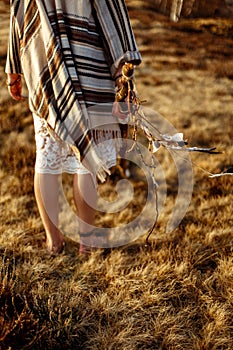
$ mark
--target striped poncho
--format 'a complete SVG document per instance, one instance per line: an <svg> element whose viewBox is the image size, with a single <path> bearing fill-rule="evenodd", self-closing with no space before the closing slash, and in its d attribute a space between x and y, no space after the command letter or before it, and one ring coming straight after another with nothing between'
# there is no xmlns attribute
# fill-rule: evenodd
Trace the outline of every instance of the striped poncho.
<svg viewBox="0 0 233 350"><path fill-rule="evenodd" d="M141 60L135 41L124 0L11 0L11 12L10 31L6 69L6 73L19 73L24 75L29 95L29 104L31 111L47 121L48 126L61 139L69 143L85 167L93 173L98 173L104 166L97 153L94 140L90 131L93 127L90 116L90 111L97 111L94 125L108 124L116 129L116 122L110 112L110 108L106 108L113 102L115 93L113 77L119 65L128 60L138 65ZM92 107L105 103L105 108L97 108ZM105 121L103 116L109 117Z"/></svg>

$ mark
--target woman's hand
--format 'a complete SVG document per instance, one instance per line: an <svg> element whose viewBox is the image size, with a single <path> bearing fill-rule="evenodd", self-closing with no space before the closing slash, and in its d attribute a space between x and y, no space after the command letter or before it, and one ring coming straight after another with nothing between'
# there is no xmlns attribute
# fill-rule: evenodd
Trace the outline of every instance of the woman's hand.
<svg viewBox="0 0 233 350"><path fill-rule="evenodd" d="M9 92L11 96L14 100L20 101L23 99L22 94L22 86L21 75L13 73L11 74L7 74L7 84Z"/></svg>
<svg viewBox="0 0 233 350"><path fill-rule="evenodd" d="M113 104L112 112L114 116L122 120L122 123L128 122L125 120L128 119L128 108L126 108L127 101L127 97L125 100L126 101L118 102L116 99L115 102ZM121 72L121 68L116 74L116 75L115 81L116 89L121 89L122 85L121 80L122 75Z"/></svg>
<svg viewBox="0 0 233 350"><path fill-rule="evenodd" d="M128 116L128 110L126 111L122 111L122 108L121 108L123 104L126 105L122 102L118 102L116 100L113 104L112 110L112 114L116 117L120 119L122 119L123 124L126 118L127 120Z"/></svg>

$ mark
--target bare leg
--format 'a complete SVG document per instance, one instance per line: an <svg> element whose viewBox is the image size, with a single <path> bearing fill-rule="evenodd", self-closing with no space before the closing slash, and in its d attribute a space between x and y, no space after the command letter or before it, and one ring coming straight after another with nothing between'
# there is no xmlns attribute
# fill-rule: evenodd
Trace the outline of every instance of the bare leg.
<svg viewBox="0 0 233 350"><path fill-rule="evenodd" d="M79 174L74 176L74 195L75 203L77 208L79 219L80 248L79 249L80 254L84 255L88 255L92 252L92 247L98 246L97 242L99 238L95 237L95 217L97 198L97 190L93 178L90 174L82 175Z"/></svg>
<svg viewBox="0 0 233 350"><path fill-rule="evenodd" d="M45 174L41 174L36 172L34 182L35 195L37 202L38 207L44 227L46 232L47 242L47 246L50 252L56 254L62 251L63 245L63 237L61 233L58 228L59 202L59 175Z"/></svg>
<svg viewBox="0 0 233 350"><path fill-rule="evenodd" d="M79 219L80 248L79 250L80 254L87 255L94 249L98 247L102 247L106 246L107 242L107 237L105 232L101 232L101 229L95 228L95 218L97 199L97 190L96 185L92 176L88 174L86 175L79 175L74 175L74 197L78 213Z"/></svg>
<svg viewBox="0 0 233 350"><path fill-rule="evenodd" d="M95 211L97 199L97 190L93 178L90 174L78 174L80 175L74 174L74 198L78 213L79 219L80 219L79 226L80 233L85 233L90 231L93 229L95 218Z"/></svg>

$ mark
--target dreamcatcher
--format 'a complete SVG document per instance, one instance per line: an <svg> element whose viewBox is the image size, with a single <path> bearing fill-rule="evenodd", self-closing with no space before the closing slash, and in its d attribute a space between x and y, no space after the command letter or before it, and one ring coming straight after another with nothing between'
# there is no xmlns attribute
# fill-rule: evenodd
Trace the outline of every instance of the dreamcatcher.
<svg viewBox="0 0 233 350"><path fill-rule="evenodd" d="M134 66L130 63L126 63L122 69L122 75L119 82L119 87L116 92L116 100L119 104L121 113L127 114L127 124L121 124L122 135L125 139L129 132L130 127L132 130L132 146L124 152L130 153L133 149L136 150L144 165L151 174L155 188L159 187L153 175L152 169L156 166L153 161L153 156L149 164L144 158L137 141L137 137L140 130L148 142L148 149L150 153L154 154L161 148L165 148L168 150L188 152L198 152L212 154L219 154L215 147L207 148L193 147L189 147L187 140L183 140L183 133L176 133L173 135L161 133L157 126L150 122L144 113L142 106L142 101L137 97L136 92L134 78ZM213 174L199 167L202 170L211 178L230 175L233 175L232 169L228 169L225 173ZM158 210L153 227L149 231L145 242L148 243L148 239L155 227L158 216Z"/></svg>

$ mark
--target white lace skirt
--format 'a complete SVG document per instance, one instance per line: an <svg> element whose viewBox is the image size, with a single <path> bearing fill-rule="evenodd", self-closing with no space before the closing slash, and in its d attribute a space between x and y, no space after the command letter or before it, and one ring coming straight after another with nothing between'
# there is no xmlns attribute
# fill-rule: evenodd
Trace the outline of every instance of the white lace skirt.
<svg viewBox="0 0 233 350"><path fill-rule="evenodd" d="M89 172L78 160L71 149L68 144L62 141L59 141L50 134L46 126L46 121L34 114L33 113L36 147L36 156L35 171L44 174L60 174L64 172L71 174L88 174ZM108 168L110 168L116 164L116 162L120 138L119 141L112 138L112 134L105 131L104 134L104 142L98 143L98 151L101 159L105 160Z"/></svg>

